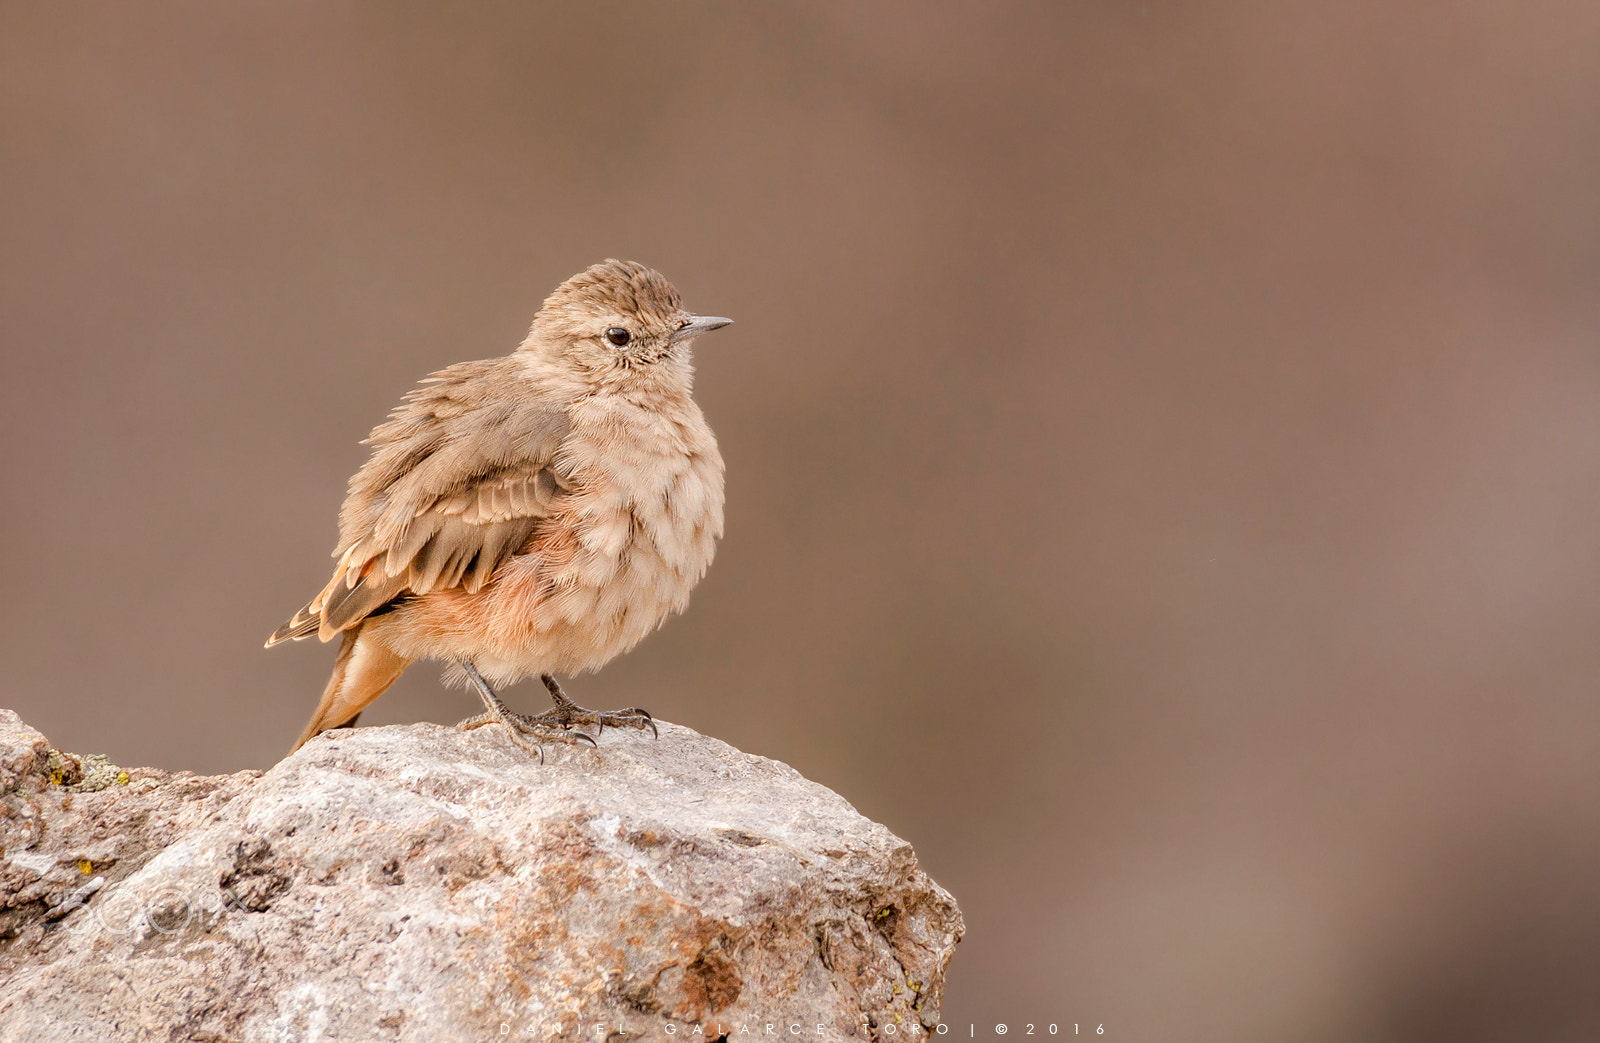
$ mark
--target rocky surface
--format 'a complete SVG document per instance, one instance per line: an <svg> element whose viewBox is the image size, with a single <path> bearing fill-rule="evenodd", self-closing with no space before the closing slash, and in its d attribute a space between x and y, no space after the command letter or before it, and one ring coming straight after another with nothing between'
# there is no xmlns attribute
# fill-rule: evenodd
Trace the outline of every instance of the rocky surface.
<svg viewBox="0 0 1600 1043"><path fill-rule="evenodd" d="M952 897L919 870L910 846L792 768L664 722L659 735L605 732L599 750L550 744L542 765L490 729L468 734L429 724L331 732L270 770L207 778L63 756L8 710L0 717L0 1041L626 1039L919 1039L937 1023L943 980L963 925Z"/></svg>

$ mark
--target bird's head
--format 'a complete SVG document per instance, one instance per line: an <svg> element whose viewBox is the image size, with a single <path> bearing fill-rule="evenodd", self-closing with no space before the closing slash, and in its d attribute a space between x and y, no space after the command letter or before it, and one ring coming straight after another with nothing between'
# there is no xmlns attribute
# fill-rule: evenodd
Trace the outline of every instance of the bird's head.
<svg viewBox="0 0 1600 1043"><path fill-rule="evenodd" d="M521 350L535 352L550 362L564 361L591 382L619 385L681 379L686 385L692 372L690 346L696 335L728 325L732 319L691 314L682 308L678 291L658 272L635 262L607 259L566 280L545 301Z"/></svg>

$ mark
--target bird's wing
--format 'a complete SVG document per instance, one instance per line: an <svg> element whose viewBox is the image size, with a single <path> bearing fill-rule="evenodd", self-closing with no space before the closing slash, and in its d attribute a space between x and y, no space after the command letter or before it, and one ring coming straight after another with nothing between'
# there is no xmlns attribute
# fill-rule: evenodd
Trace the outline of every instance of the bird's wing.
<svg viewBox="0 0 1600 1043"><path fill-rule="evenodd" d="M538 391L514 370L510 358L455 365L428 378L368 437L374 454L352 479L341 517L341 536L333 578L319 595L275 632L268 644L317 634L325 641L404 596L458 587L476 593L502 563L525 546L540 524L553 515L569 490L555 469L556 454L568 428L565 410L539 399Z"/></svg>

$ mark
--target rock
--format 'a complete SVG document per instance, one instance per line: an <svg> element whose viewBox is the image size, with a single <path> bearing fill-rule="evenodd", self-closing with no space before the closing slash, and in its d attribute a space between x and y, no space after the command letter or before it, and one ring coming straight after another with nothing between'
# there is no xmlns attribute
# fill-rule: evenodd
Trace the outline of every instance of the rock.
<svg viewBox="0 0 1600 1043"><path fill-rule="evenodd" d="M7 710L0 717L0 1040L230 1040L685 1039L918 1039L938 1023L943 977L964 927L952 897L920 870L910 846L792 768L664 722L657 740L644 733L606 731L598 750L550 743L543 765L491 730L466 733L428 724L330 732L270 770L207 778L148 769L113 770L113 785L75 793L44 738Z"/></svg>

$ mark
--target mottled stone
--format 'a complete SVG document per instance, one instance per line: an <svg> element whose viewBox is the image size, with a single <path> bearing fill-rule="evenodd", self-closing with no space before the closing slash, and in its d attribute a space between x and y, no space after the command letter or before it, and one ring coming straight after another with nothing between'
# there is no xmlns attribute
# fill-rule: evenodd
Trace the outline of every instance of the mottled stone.
<svg viewBox="0 0 1600 1043"><path fill-rule="evenodd" d="M910 846L795 770L669 723L649 734L606 731L598 750L552 744L542 765L489 729L468 734L429 724L330 732L269 771L208 778L138 768L100 791L74 792L53 781L49 743L6 710L0 717L0 1040L230 1040L662 1039L919 1039L937 1022L944 975L963 927L952 897L920 871Z"/></svg>

